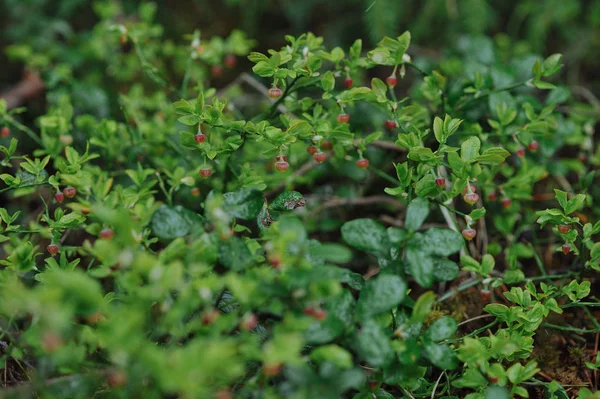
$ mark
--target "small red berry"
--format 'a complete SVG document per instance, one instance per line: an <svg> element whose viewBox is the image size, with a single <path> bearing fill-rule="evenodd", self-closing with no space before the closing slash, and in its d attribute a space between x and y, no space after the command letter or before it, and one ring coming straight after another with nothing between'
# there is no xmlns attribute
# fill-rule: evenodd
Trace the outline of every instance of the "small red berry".
<svg viewBox="0 0 600 399"><path fill-rule="evenodd" d="M223 73L223 67L219 65L213 65L211 69L212 76L215 77L221 77Z"/></svg>
<svg viewBox="0 0 600 399"><path fill-rule="evenodd" d="M108 228L103 228L99 233L99 237L103 239L108 240L112 239L114 235L114 231L112 229Z"/></svg>
<svg viewBox="0 0 600 399"><path fill-rule="evenodd" d="M474 205L479 199L479 195L477 193L471 192L473 193L468 193L463 196L464 201L468 204Z"/></svg>
<svg viewBox="0 0 600 399"><path fill-rule="evenodd" d="M369 160L365 158L361 158L356 161L356 165L360 168L364 169L368 168L369 164Z"/></svg>
<svg viewBox="0 0 600 399"><path fill-rule="evenodd" d="M240 329L245 330L247 331L252 330L257 326L259 321L258 317L254 314L250 314L245 316L242 320L240 324Z"/></svg>
<svg viewBox="0 0 600 399"><path fill-rule="evenodd" d="M64 200L65 196L63 192L62 191L58 191L54 196L56 201L59 203L62 203Z"/></svg>
<svg viewBox="0 0 600 399"><path fill-rule="evenodd" d="M224 61L225 66L229 68L233 68L235 67L237 63L237 59L235 55L231 54L229 54L225 56Z"/></svg>
<svg viewBox="0 0 600 399"><path fill-rule="evenodd" d="M534 140L528 144L528 149L533 152L537 151L537 150L539 147L539 143L536 141Z"/></svg>
<svg viewBox="0 0 600 399"><path fill-rule="evenodd" d="M206 311L202 316L202 323L205 325L210 325L214 323L218 318L220 315L219 311L214 309L213 309Z"/></svg>
<svg viewBox="0 0 600 399"><path fill-rule="evenodd" d="M387 119L385 123L386 128L392 130L398 127L396 121Z"/></svg>
<svg viewBox="0 0 600 399"><path fill-rule="evenodd" d="M330 141L323 141L321 144L321 149L328 151L333 149L333 143Z"/></svg>
<svg viewBox="0 0 600 399"><path fill-rule="evenodd" d="M505 208L509 208L511 206L512 202L513 201L509 198L503 198L501 201L501 205Z"/></svg>
<svg viewBox="0 0 600 399"><path fill-rule="evenodd" d="M11 131L10 130L7 126L5 126L0 129L0 135L2 138L6 138L9 137Z"/></svg>
<svg viewBox="0 0 600 399"><path fill-rule="evenodd" d="M350 119L350 115L344 113L342 114L337 115L336 119L339 123L343 124L348 123Z"/></svg>
<svg viewBox="0 0 600 399"><path fill-rule="evenodd" d="M571 248L570 244L566 243L562 245L562 251L565 255L569 253L571 250Z"/></svg>
<svg viewBox="0 0 600 399"><path fill-rule="evenodd" d="M280 86L271 86L271 87L267 92L268 97L275 99L281 97L282 95L282 90L278 87Z"/></svg>
<svg viewBox="0 0 600 399"><path fill-rule="evenodd" d="M281 373L281 372L283 368L283 363L275 363L271 364L265 364L263 368L263 373L267 376L276 376Z"/></svg>
<svg viewBox="0 0 600 399"><path fill-rule="evenodd" d="M215 399L233 399L233 396L231 392L227 390L221 390L215 393Z"/></svg>
<svg viewBox="0 0 600 399"><path fill-rule="evenodd" d="M199 144L204 143L206 139L206 135L201 133L199 133L194 136L195 141Z"/></svg>
<svg viewBox="0 0 600 399"><path fill-rule="evenodd" d="M86 208L82 208L84 209L81 209L82 214L84 215L88 215L90 213L90 209Z"/></svg>
<svg viewBox="0 0 600 399"><path fill-rule="evenodd" d="M127 375L124 371L118 370L113 370L108 374L107 378L107 382L111 388L119 388L124 386L127 382Z"/></svg>
<svg viewBox="0 0 600 399"><path fill-rule="evenodd" d="M345 87L349 89L353 87L353 80L349 77L345 79L344 83Z"/></svg>
<svg viewBox="0 0 600 399"><path fill-rule="evenodd" d="M525 155L525 149L523 148L518 148L516 152L517 156L522 157L526 156Z"/></svg>
<svg viewBox="0 0 600 399"><path fill-rule="evenodd" d="M398 79L395 74L389 75L386 79L387 84L392 88L396 86L398 82Z"/></svg>
<svg viewBox="0 0 600 399"><path fill-rule="evenodd" d="M313 146L308 146L307 148L307 152L311 155L313 155L318 151L317 147Z"/></svg>
<svg viewBox="0 0 600 399"><path fill-rule="evenodd" d="M196 187L191 190L191 194L194 196L199 196L200 194L200 189Z"/></svg>
<svg viewBox="0 0 600 399"><path fill-rule="evenodd" d="M283 172L290 168L288 167L290 166L288 162L284 161L279 161L275 163L275 167L277 170Z"/></svg>
<svg viewBox="0 0 600 399"><path fill-rule="evenodd" d="M268 260L271 265L274 269L279 269L281 265L281 260L279 256L275 255L269 255L268 258Z"/></svg>
<svg viewBox="0 0 600 399"><path fill-rule="evenodd" d="M317 320L320 321L324 320L327 316L327 311L321 308L317 308L319 309L315 309L312 316Z"/></svg>
<svg viewBox="0 0 600 399"><path fill-rule="evenodd" d="M323 152L320 151L314 154L313 155L313 159L319 163L321 163L325 161L327 157L327 154Z"/></svg>
<svg viewBox="0 0 600 399"><path fill-rule="evenodd" d="M566 225L560 224L562 225L558 225L558 229L560 233L564 234L568 233L571 229L571 227L570 225Z"/></svg>
<svg viewBox="0 0 600 399"><path fill-rule="evenodd" d="M475 237L477 233L476 230L472 229L473 228L470 228L462 230L462 234L465 239L470 241L471 240Z"/></svg>
<svg viewBox="0 0 600 399"><path fill-rule="evenodd" d="M200 176L205 178L210 176L212 174L212 170L208 168L201 168L199 172Z"/></svg>
<svg viewBox="0 0 600 399"><path fill-rule="evenodd" d="M276 157L276 161L287 161L287 156L285 155L277 155Z"/></svg>
<svg viewBox="0 0 600 399"><path fill-rule="evenodd" d="M468 193L471 192L476 192L476 186L472 185L474 184L470 184L462 190L464 191L462 193L463 195Z"/></svg>
<svg viewBox="0 0 600 399"><path fill-rule="evenodd" d="M493 376L489 376L488 379L489 382L493 384L495 384L499 381L498 377Z"/></svg>
<svg viewBox="0 0 600 399"><path fill-rule="evenodd" d="M47 246L47 250L50 255L54 255L58 253L59 249L57 245L53 244L51 244Z"/></svg>
<svg viewBox="0 0 600 399"><path fill-rule="evenodd" d="M492 192L488 195L488 199L491 201L495 201L497 199L497 195L496 192Z"/></svg>
<svg viewBox="0 0 600 399"><path fill-rule="evenodd" d="M63 190L64 194L67 198L73 198L77 193L77 191L75 187L73 187L69 186Z"/></svg>
<svg viewBox="0 0 600 399"><path fill-rule="evenodd" d="M446 180L447 179L439 177L441 178L436 178L435 181L436 185L440 188L445 188L446 184Z"/></svg>
<svg viewBox="0 0 600 399"><path fill-rule="evenodd" d="M488 300L490 299L492 294L491 291L490 291L486 289L482 289L481 291L480 289L480 295L483 301L484 300Z"/></svg>

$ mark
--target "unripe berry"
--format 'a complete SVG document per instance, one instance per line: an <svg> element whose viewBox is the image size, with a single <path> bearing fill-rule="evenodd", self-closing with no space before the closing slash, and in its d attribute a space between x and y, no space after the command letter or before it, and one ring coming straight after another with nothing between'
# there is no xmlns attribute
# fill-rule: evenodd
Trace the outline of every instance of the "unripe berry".
<svg viewBox="0 0 600 399"><path fill-rule="evenodd" d="M275 99L276 99L282 96L282 90L278 87L280 86L271 86L271 87L267 92L268 97Z"/></svg>
<svg viewBox="0 0 600 399"><path fill-rule="evenodd" d="M482 289L481 291L480 289L480 295L483 301L484 300L488 300L490 299L492 294L491 291L490 291L486 289Z"/></svg>
<svg viewBox="0 0 600 399"><path fill-rule="evenodd" d="M313 158L316 162L321 163L325 161L327 157L327 154L323 152L320 151L314 154L313 153Z"/></svg>
<svg viewBox="0 0 600 399"><path fill-rule="evenodd" d="M567 254L571 251L571 247L570 244L566 243L562 245L562 250L563 254Z"/></svg>
<svg viewBox="0 0 600 399"><path fill-rule="evenodd" d="M439 177L441 178L436 178L435 181L436 185L440 188L445 188L446 184L446 180L447 179Z"/></svg>
<svg viewBox="0 0 600 399"><path fill-rule="evenodd" d="M200 194L200 189L196 187L191 190L191 194L194 196L199 196Z"/></svg>
<svg viewBox="0 0 600 399"><path fill-rule="evenodd" d="M114 231L112 229L108 228L103 228L99 233L99 237L103 239L108 240L112 239L114 235Z"/></svg>
<svg viewBox="0 0 600 399"><path fill-rule="evenodd" d="M571 229L571 227L570 225L566 225L560 224L562 225L558 225L558 229L560 233L564 234L568 233Z"/></svg>
<svg viewBox="0 0 600 399"><path fill-rule="evenodd" d="M333 143L330 141L323 141L321 144L321 149L328 151L333 149Z"/></svg>
<svg viewBox="0 0 600 399"><path fill-rule="evenodd" d="M274 363L270 364L265 364L263 368L263 373L267 376L276 376L281 373L281 372L283 368L283 363Z"/></svg>
<svg viewBox="0 0 600 399"><path fill-rule="evenodd" d="M525 149L521 147L522 148L517 149L516 154L520 157L524 157L526 152L525 153Z"/></svg>
<svg viewBox="0 0 600 399"><path fill-rule="evenodd" d="M204 143L206 139L206 135L201 133L199 133L194 136L195 141L199 144Z"/></svg>
<svg viewBox="0 0 600 399"><path fill-rule="evenodd" d="M528 149L533 152L537 151L537 150L539 147L539 143L536 141L534 140L528 144Z"/></svg>
<svg viewBox="0 0 600 399"><path fill-rule="evenodd" d="M503 198L501 201L501 205L505 208L509 208L511 206L512 202L513 201L509 198Z"/></svg>
<svg viewBox="0 0 600 399"><path fill-rule="evenodd" d="M0 129L0 137L5 138L9 137L10 133L10 129L6 126L5 126Z"/></svg>
<svg viewBox="0 0 600 399"><path fill-rule="evenodd" d="M58 253L59 249L57 245L53 244L51 244L47 246L47 250L50 255L54 255Z"/></svg>
<svg viewBox="0 0 600 399"><path fill-rule="evenodd" d="M253 330L257 326L259 321L258 318L255 314L251 314L244 316L244 317L240 323L240 329L248 331Z"/></svg>
<svg viewBox="0 0 600 399"><path fill-rule="evenodd" d="M65 145L67 146L72 144L73 142L73 137L70 135L60 135L59 138L60 142Z"/></svg>
<svg viewBox="0 0 600 399"><path fill-rule="evenodd" d="M285 161L279 161L275 163L275 167L278 171L282 172L287 170L288 168L289 170L289 163Z"/></svg>
<svg viewBox="0 0 600 399"><path fill-rule="evenodd" d="M64 200L65 196L63 192L62 191L58 191L54 196L56 201L59 203L62 203Z"/></svg>
<svg viewBox="0 0 600 399"><path fill-rule="evenodd" d="M398 127L396 121L387 119L385 123L386 128L392 130Z"/></svg>
<svg viewBox="0 0 600 399"><path fill-rule="evenodd" d="M496 192L492 192L488 195L488 199L491 201L495 201L497 199L497 195Z"/></svg>
<svg viewBox="0 0 600 399"><path fill-rule="evenodd" d="M233 68L235 67L237 63L237 59L235 55L229 54L225 56L224 61L225 66L229 68Z"/></svg>
<svg viewBox="0 0 600 399"><path fill-rule="evenodd" d="M398 79L396 75L394 73L386 78L386 83L392 88L396 86L398 82Z"/></svg>
<svg viewBox="0 0 600 399"><path fill-rule="evenodd" d="M468 193L463 196L464 201L468 204L474 205L479 199L479 195L477 193L471 192L473 193Z"/></svg>
<svg viewBox="0 0 600 399"><path fill-rule="evenodd" d="M77 191L75 187L73 187L69 186L63 190L64 194L67 198L73 198L77 193Z"/></svg>
<svg viewBox="0 0 600 399"><path fill-rule="evenodd" d="M212 173L212 170L208 168L201 168L199 172L200 176L205 178L209 177Z"/></svg>
<svg viewBox="0 0 600 399"><path fill-rule="evenodd" d="M218 77L222 76L223 72L223 67L219 65L213 65L211 69L211 73L213 77Z"/></svg>
<svg viewBox="0 0 600 399"><path fill-rule="evenodd" d="M345 79L344 83L345 87L349 89L353 87L353 80L349 77Z"/></svg>
<svg viewBox="0 0 600 399"><path fill-rule="evenodd" d="M339 123L343 124L348 123L350 119L350 115L345 113L337 115L336 119Z"/></svg>
<svg viewBox="0 0 600 399"><path fill-rule="evenodd" d="M307 148L307 152L311 155L313 155L318 151L317 147L313 146L308 146Z"/></svg>
<svg viewBox="0 0 600 399"><path fill-rule="evenodd" d="M462 230L462 234L465 239L470 241L471 240L477 235L476 230L472 229L473 228L470 228Z"/></svg>
<svg viewBox="0 0 600 399"><path fill-rule="evenodd" d="M369 166L369 160L365 158L361 158L356 161L356 165L360 168L365 169Z"/></svg>

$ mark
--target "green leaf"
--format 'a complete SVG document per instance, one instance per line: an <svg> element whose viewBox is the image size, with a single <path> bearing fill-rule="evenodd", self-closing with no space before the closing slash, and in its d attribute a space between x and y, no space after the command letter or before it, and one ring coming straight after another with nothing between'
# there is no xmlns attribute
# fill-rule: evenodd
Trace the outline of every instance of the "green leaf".
<svg viewBox="0 0 600 399"><path fill-rule="evenodd" d="M269 61L263 60L264 61L260 61L252 68L253 72L262 77L268 77L273 76L275 70L274 68Z"/></svg>
<svg viewBox="0 0 600 399"><path fill-rule="evenodd" d="M418 298L413 307L411 318L411 323L420 323L424 321L426 317L429 313L432 308L437 296L433 291L427 291Z"/></svg>
<svg viewBox="0 0 600 399"><path fill-rule="evenodd" d="M410 202L407 208L406 215L405 225L406 229L415 231L419 229L427 217L429 213L429 201L423 198L418 197Z"/></svg>
<svg viewBox="0 0 600 399"><path fill-rule="evenodd" d="M568 200L566 205L564 209L567 215L572 213L579 209L584 203L585 201L586 196L583 194L578 194L569 200Z"/></svg>
<svg viewBox="0 0 600 399"><path fill-rule="evenodd" d="M323 76L321 80L321 85L324 91L328 92L334 89L335 83L335 79L332 72L331 71L327 71Z"/></svg>
<svg viewBox="0 0 600 399"><path fill-rule="evenodd" d="M354 220L347 222L342 226L341 231L343 239L351 246L355 248L381 256L389 257L390 243L385 227L373 219L368 219L364 218Z"/></svg>
<svg viewBox="0 0 600 399"><path fill-rule="evenodd" d="M219 250L219 260L222 265L231 270L238 271L246 269L253 261L252 256L246 244L239 238L234 235L227 240L220 243Z"/></svg>
<svg viewBox="0 0 600 399"><path fill-rule="evenodd" d="M336 263L346 263L352 260L352 251L345 247L339 244L331 243L325 243L311 247L311 254L315 256L319 257L325 261L328 261Z"/></svg>
<svg viewBox="0 0 600 399"><path fill-rule="evenodd" d="M322 346L312 351L310 355L311 360L319 364L327 361L334 364L342 369L347 369L353 367L353 362L352 355L345 349L339 346L334 344Z"/></svg>
<svg viewBox="0 0 600 399"><path fill-rule="evenodd" d="M357 316L364 319L390 310L398 306L405 297L407 286L403 279L395 275L381 274L368 280L361 291L359 299L357 303Z"/></svg>
<svg viewBox="0 0 600 399"><path fill-rule="evenodd" d="M426 331L424 335L424 338L433 342L438 342L452 337L458 328L458 324L455 319L447 316L444 316L433 323Z"/></svg>
<svg viewBox="0 0 600 399"><path fill-rule="evenodd" d="M475 160L479 154L479 150L481 145L479 138L475 136L472 136L461 144L461 157L463 161L467 162L471 162Z"/></svg>
<svg viewBox="0 0 600 399"><path fill-rule="evenodd" d="M454 352L446 345L442 344L438 344L431 342L425 342L423 347L425 355L430 362L434 365L444 370L450 370L455 369L458 365L458 360Z"/></svg>
<svg viewBox="0 0 600 399"><path fill-rule="evenodd" d="M480 155L475 158L475 160L483 164L494 165L501 165L510 154L507 150L499 147L494 147L486 150Z"/></svg>
<svg viewBox="0 0 600 399"><path fill-rule="evenodd" d="M439 143L445 143L446 139L445 141L443 126L443 120L439 117L436 116L434 120L433 127L434 135L436 139Z"/></svg>
<svg viewBox="0 0 600 399"><path fill-rule="evenodd" d="M433 254L441 256L448 256L459 251L464 244L464 241L461 234L452 230L436 228L430 228L423 235L422 248L426 251Z"/></svg>
<svg viewBox="0 0 600 399"><path fill-rule="evenodd" d="M406 251L406 260L408 261L410 273L420 286L427 288L432 285L434 278L434 264L433 259L429 256L423 250L409 246Z"/></svg>
<svg viewBox="0 0 600 399"><path fill-rule="evenodd" d="M353 341L356 351L359 354L360 358L372 366L379 367L383 367L391 363L394 358L394 351L389 340L387 333L381 329L378 324L372 321L365 322Z"/></svg>
<svg viewBox="0 0 600 399"><path fill-rule="evenodd" d="M223 194L223 210L233 217L247 220L256 218L262 208L264 200L263 194L257 190L249 188L247 188L234 192L230 192Z"/></svg>
<svg viewBox="0 0 600 399"><path fill-rule="evenodd" d="M163 205L156 210L150 221L150 226L153 234L161 240L170 240L185 236L190 233L191 225L188 220L176 209L167 205Z"/></svg>
<svg viewBox="0 0 600 399"><path fill-rule="evenodd" d="M304 206L306 202L302 194L296 191L284 191L275 198L270 204L269 209L276 211L283 211L292 210Z"/></svg>

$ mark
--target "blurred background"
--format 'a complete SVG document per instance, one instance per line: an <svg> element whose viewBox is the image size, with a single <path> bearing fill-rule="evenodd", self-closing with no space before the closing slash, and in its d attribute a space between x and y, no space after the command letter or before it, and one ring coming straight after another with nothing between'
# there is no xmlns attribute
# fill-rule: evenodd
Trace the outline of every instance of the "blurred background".
<svg viewBox="0 0 600 399"><path fill-rule="evenodd" d="M483 35L491 38L500 49L504 46L514 52L548 55L555 52L562 52L567 66L565 79L569 85L582 85L596 93L600 91L596 72L600 66L600 0L338 0L158 0L153 22L159 31L156 35L179 44L184 42L184 36L199 28L203 37L228 36L233 29L240 29L256 41L255 50L261 51L282 46L286 34L296 35L308 31L324 37L327 45L347 47L357 38L362 38L367 46L373 45L385 35L392 36L409 29L412 34L411 54L436 59L446 47L461 48L461 39L471 37L463 51L485 51L486 43L477 44L473 39ZM119 8L122 18L140 17L138 11L142 2L126 0L99 1L77 0L0 0L0 90L6 90L21 79L24 67L23 59L41 54L45 57L74 65L87 55L82 45L104 16ZM240 60L239 70L251 66L247 60Z"/></svg>

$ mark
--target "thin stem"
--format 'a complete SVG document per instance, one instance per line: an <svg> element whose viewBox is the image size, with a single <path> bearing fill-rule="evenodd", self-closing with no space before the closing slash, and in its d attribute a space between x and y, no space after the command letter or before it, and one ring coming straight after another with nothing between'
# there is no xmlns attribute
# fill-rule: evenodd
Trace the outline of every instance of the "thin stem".
<svg viewBox="0 0 600 399"><path fill-rule="evenodd" d="M559 330L564 331L574 332L582 334L589 333L596 333L600 332L600 329L583 329L567 326L562 326L548 323L544 323L543 326L545 327Z"/></svg>
<svg viewBox="0 0 600 399"><path fill-rule="evenodd" d="M7 123L11 125L17 129L22 131L39 145L43 147L43 144L41 140L36 133L31 130L31 129L15 120L11 117L6 117L5 120Z"/></svg>
<svg viewBox="0 0 600 399"><path fill-rule="evenodd" d="M389 182L397 185L399 182L395 179L379 169L372 166L369 166L369 170L373 172L382 178L388 181Z"/></svg>
<svg viewBox="0 0 600 399"><path fill-rule="evenodd" d="M460 104L455 108L458 110L466 108L474 103L491 95L497 93L505 91L509 91L526 85L528 81L523 81L525 82L520 82L512 84L507 86L492 90L490 90L480 95L469 100L462 104Z"/></svg>
<svg viewBox="0 0 600 399"><path fill-rule="evenodd" d="M36 183L22 186L10 187L5 188L0 190L0 193L6 192L12 190L27 188L32 187L45 185L49 185L49 182L39 182L41 183Z"/></svg>
<svg viewBox="0 0 600 399"><path fill-rule="evenodd" d="M438 302L442 302L450 298L458 293L468 289L482 282L484 280L480 278L476 278L478 279L468 281L460 285L456 288L447 292L439 298Z"/></svg>
<svg viewBox="0 0 600 399"><path fill-rule="evenodd" d="M431 75L413 63L411 62L406 62L405 65L417 71L426 77Z"/></svg>

